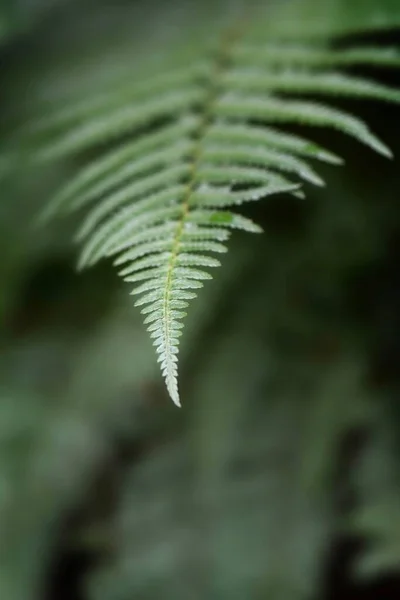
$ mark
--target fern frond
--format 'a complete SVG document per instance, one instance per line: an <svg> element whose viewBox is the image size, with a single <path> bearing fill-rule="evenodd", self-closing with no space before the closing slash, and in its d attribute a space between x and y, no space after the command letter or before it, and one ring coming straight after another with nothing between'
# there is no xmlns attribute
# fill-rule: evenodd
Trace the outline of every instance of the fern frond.
<svg viewBox="0 0 400 600"><path fill-rule="evenodd" d="M400 63L400 54L391 48L386 50L369 46L344 49L329 48L330 38L306 43L302 34L287 43L274 38L267 26L263 35L260 19L256 18L244 32L241 27L213 30L216 37L210 40L205 29L202 42L185 57L184 49L166 48L164 59L147 73L128 80L99 96L81 101L41 118L28 129L38 163L100 147L100 156L87 165L58 192L42 215L43 222L56 215L86 210L75 239L83 246L78 266L87 267L106 257L111 257L125 280L136 285L132 293L140 296L135 305L142 307L171 397L178 404L177 370L179 339L187 305L209 277L207 269L220 265L210 254L225 252L232 229L256 232L261 230L254 223L229 211L229 207L283 193L304 197L298 181L320 186L325 184L310 161L340 164L343 159L303 137L281 131L279 126L302 125L335 129L352 137L381 154L390 157L390 150L373 134L362 120L327 103L307 100L301 96L365 98L400 103L400 91L340 71L356 65L377 65L396 68Z"/></svg>

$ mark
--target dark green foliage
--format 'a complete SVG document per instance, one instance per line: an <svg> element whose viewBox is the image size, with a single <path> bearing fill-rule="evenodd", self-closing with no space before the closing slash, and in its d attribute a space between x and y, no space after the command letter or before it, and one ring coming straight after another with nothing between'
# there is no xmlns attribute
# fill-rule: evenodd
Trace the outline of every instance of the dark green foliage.
<svg viewBox="0 0 400 600"><path fill-rule="evenodd" d="M400 27L400 7L396 1L290 0L283 2L188 2L177 0L169 3L143 2L65 3L29 33L5 72L0 173L4 195L0 311L7 326L2 335L0 427L0 599L43 600L45 579L59 542L91 553L98 561L79 583L85 598L96 600L231 598L300 600L321 596L322 576L333 538L343 529L371 542L353 570L364 577L397 569L400 558L397 423L384 391L377 392L368 380L372 343L367 331L350 311L349 282L381 257L390 232L398 226L396 159L385 166L382 158L393 157L390 148L367 125L374 109L397 122L400 88L393 82L400 66L400 52L392 42L378 43L369 33ZM22 331L13 331L13 302L24 294L23 282L44 260L70 257L73 235L80 248L79 268L96 266L92 272L70 277L64 299L48 298L43 315L28 293ZM166 403L145 329L107 266L107 258L133 290L156 350L171 398L178 406L177 357L179 348L184 411L177 413ZM362 432L362 449L338 477L343 442ZM89 513L67 536L61 533L61 520L85 500ZM338 488L355 497L352 507L341 511ZM223 267L191 303L214 267ZM88 292L79 294L77 281L87 282ZM350 138L366 146L353 151ZM387 130L389 145L397 141Z"/></svg>

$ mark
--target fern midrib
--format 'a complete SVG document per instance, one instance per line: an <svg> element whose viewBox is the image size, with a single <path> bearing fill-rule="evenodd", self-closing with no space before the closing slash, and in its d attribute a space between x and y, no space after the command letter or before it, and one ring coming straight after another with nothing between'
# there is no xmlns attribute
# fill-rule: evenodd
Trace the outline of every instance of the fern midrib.
<svg viewBox="0 0 400 600"><path fill-rule="evenodd" d="M169 329L170 317L170 297L172 289L172 280L178 257L182 235L190 210L190 200L197 183L197 172L202 153L202 146L207 130L213 119L213 109L219 95L219 83L224 72L229 68L231 51L242 30L242 26L229 29L223 37L214 59L214 66L207 85L208 89L203 104L202 115L195 136L195 145L192 154L191 167L188 179L187 188L182 201L182 210L179 222L174 236L166 279L163 307L164 336L166 352L166 360L172 367L170 350L170 333Z"/></svg>

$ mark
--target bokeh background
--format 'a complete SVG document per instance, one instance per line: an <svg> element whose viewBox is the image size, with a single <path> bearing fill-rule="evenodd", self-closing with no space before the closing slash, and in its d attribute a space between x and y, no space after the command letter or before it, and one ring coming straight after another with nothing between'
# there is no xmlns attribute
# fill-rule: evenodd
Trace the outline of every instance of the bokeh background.
<svg viewBox="0 0 400 600"><path fill-rule="evenodd" d="M214 600L396 599L400 597L400 141L400 110L373 102L342 104L364 118L395 152L395 161L387 161L335 134L317 131L313 138L347 158L345 169L323 168L328 185L321 193L308 188L306 201L281 195L246 211L264 227L264 236L234 235L224 266L192 306L182 347L181 388L184 408L178 411L167 397L145 329L125 289L108 263L77 274L72 217L42 229L34 227L35 217L56 185L78 166L71 159L46 170L26 170L1 178L0 241L0 598L6 600ZM0 6L0 136L5 140L16 121L23 119L40 94L48 101L70 88L85 97L101 79L125 67L138 50L131 28L139 0L3 0ZM174 4L154 3L154 31L143 33L155 40ZM371 33L364 41L400 46L400 32ZM374 69L377 80L400 87L400 74ZM6 152L0 159L0 171L7 160Z"/></svg>

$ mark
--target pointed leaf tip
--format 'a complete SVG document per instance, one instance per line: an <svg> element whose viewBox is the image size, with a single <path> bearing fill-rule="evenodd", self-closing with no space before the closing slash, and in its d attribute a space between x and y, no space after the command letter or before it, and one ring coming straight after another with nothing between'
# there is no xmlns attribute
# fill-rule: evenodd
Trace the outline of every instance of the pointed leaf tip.
<svg viewBox="0 0 400 600"><path fill-rule="evenodd" d="M176 407L181 408L181 404L179 394L177 390L171 390L169 386L167 386L169 395L170 395L171 400L172 400Z"/></svg>

